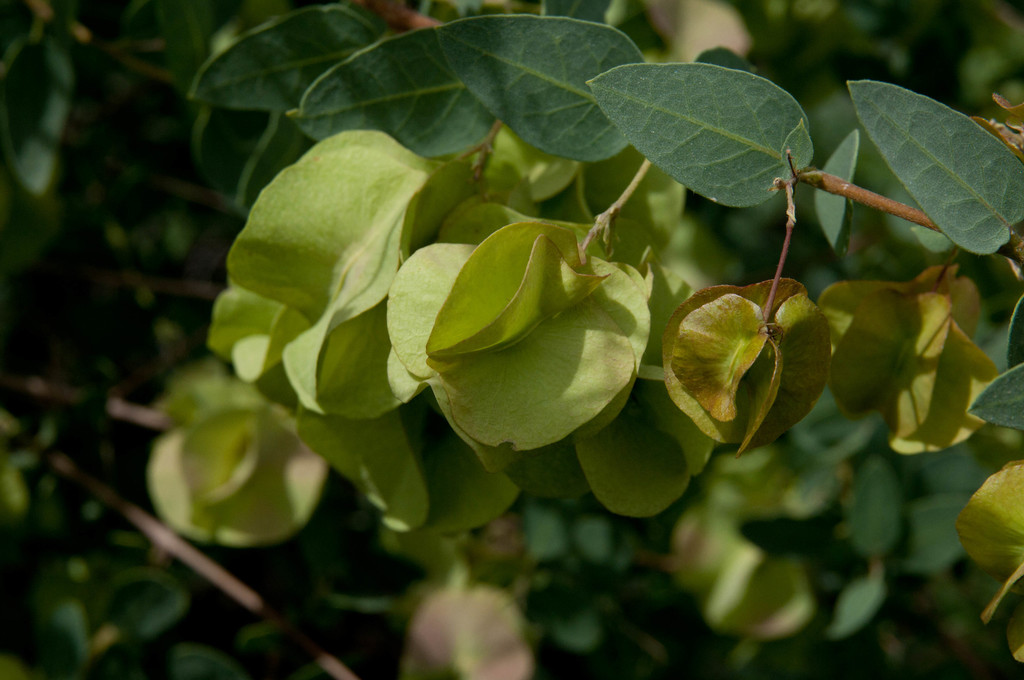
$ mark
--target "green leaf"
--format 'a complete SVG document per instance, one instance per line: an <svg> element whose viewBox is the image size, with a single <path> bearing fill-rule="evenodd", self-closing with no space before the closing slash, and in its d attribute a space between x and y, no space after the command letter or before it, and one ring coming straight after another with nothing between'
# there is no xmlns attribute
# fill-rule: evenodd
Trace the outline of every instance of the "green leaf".
<svg viewBox="0 0 1024 680"><path fill-rule="evenodd" d="M876 409L881 412L894 436L899 437L913 433L927 416L934 390L935 375L949 329L950 299L938 293L908 295L886 289L864 298L858 306L852 323L834 350L830 386L842 411L854 417ZM821 304L825 306L829 303L823 293ZM866 365L874 368L869 371L863 370Z"/></svg>
<svg viewBox="0 0 1024 680"><path fill-rule="evenodd" d="M364 46L377 40L386 30L385 22L354 4L345 3L302 8L275 18L243 34L236 42L204 64L191 89L190 97L221 107L237 109L253 109L283 112L298 106L303 93L317 77Z"/></svg>
<svg viewBox="0 0 1024 680"><path fill-rule="evenodd" d="M395 278L390 290L387 305L387 321L389 337L398 358L404 367L412 376L423 380L436 373L427 363L426 343L431 334L437 314L443 305L461 269L473 251L473 247L461 244L434 244L416 251L402 266Z"/></svg>
<svg viewBox="0 0 1024 680"><path fill-rule="evenodd" d="M995 378L974 401L970 408L970 413L991 423L1024 431L1024 365L1020 364Z"/></svg>
<svg viewBox="0 0 1024 680"><path fill-rule="evenodd" d="M85 608L78 599L67 599L62 602L51 612L42 625L38 642L39 654L42 668L48 680L76 680L82 676L89 657L89 631Z"/></svg>
<svg viewBox="0 0 1024 680"><path fill-rule="evenodd" d="M470 588L451 588L434 592L424 599L414 613L407 632L407 638L400 663L402 680L434 678L502 678L519 679L532 677L534 670L533 655L524 637L525 624L515 603L507 593L490 586L476 585Z"/></svg>
<svg viewBox="0 0 1024 680"><path fill-rule="evenodd" d="M337 326L328 336L323 346L314 384L303 383L306 389L313 388L316 403L327 412L354 418L374 418L394 408L400 403L391 390L387 378L387 362L391 347L387 330L385 305L381 303L370 310ZM300 384L297 376L290 374L293 386Z"/></svg>
<svg viewBox="0 0 1024 680"><path fill-rule="evenodd" d="M383 514L383 524L397 531L406 531L420 527L427 519L429 508L429 494L421 460L412 447L403 421L398 412L392 411L378 418L355 420L333 415L319 415L307 410L299 410L297 425L300 436L339 472L353 483Z"/></svg>
<svg viewBox="0 0 1024 680"><path fill-rule="evenodd" d="M879 571L850 581L843 588L838 597L832 621L824 632L827 639L838 640L848 637L860 630L871 621L885 601L887 590L883 573Z"/></svg>
<svg viewBox="0 0 1024 680"><path fill-rule="evenodd" d="M147 470L147 484L153 504L159 515L177 531L194 539L232 546L266 545L286 540L306 523L318 502L326 471L323 461L304 446L290 429L282 414L269 408L224 410L198 420L191 426L170 431L155 442Z"/></svg>
<svg viewBox="0 0 1024 680"><path fill-rule="evenodd" d="M642 61L643 55L626 35L608 26L561 17L540 17L523 14L512 16L487 16L468 18L446 24L437 30L441 45L454 71L476 97L496 116L528 143L546 152L580 161L595 161L613 156L625 146L625 140L603 114L586 86L586 81L615 66Z"/></svg>
<svg viewBox="0 0 1024 680"><path fill-rule="evenodd" d="M127 572L118 577L114 592L107 607L106 620L119 628L120 634L134 640L151 640L168 630L184 616L189 606L189 594L176 580L164 572L154 569L141 569Z"/></svg>
<svg viewBox="0 0 1024 680"><path fill-rule="evenodd" d="M917 499L907 504L908 537L906 550L907 554L902 567L910 573L925 574L932 574L948 568L964 555L964 550L959 541L955 529L956 519L968 499L962 493L944 493Z"/></svg>
<svg viewBox="0 0 1024 680"><path fill-rule="evenodd" d="M768 337L761 309L750 300L734 294L727 294L705 304L686 315L677 328L670 367L683 386L714 419L721 421L732 421L737 415L736 400L740 382L760 354Z"/></svg>
<svg viewBox="0 0 1024 680"><path fill-rule="evenodd" d="M215 28L214 11L213 4L205 0L153 0L161 34L166 44L164 55L167 68L171 71L175 85L181 92L188 92L191 88L193 79L210 52L210 40Z"/></svg>
<svg viewBox="0 0 1024 680"><path fill-rule="evenodd" d="M983 619L987 621L1000 601L1024 574L1024 519L1020 511L1020 500L1024 495L1024 464L1015 460L989 477L968 502L956 519L956 529L962 544L968 555L986 572L1003 585L987 609Z"/></svg>
<svg viewBox="0 0 1024 680"><path fill-rule="evenodd" d="M312 322L320 318L330 302L337 323L371 308L383 298L398 266L400 235L407 204L438 164L416 156L382 133L369 131L346 132L318 143L293 165L281 172L260 196L228 256L228 271L234 282L262 296L296 308Z"/></svg>
<svg viewBox="0 0 1024 680"><path fill-rule="evenodd" d="M493 141L491 154L488 158L484 171L489 193L518 190L525 182L531 201L542 201L552 198L571 184L580 170L581 163L546 153L526 143L506 126L502 127ZM505 225L518 220L508 220Z"/></svg>
<svg viewBox="0 0 1024 680"><path fill-rule="evenodd" d="M899 437L895 436L890 437L890 447L901 453L914 453L943 449L966 439L983 424L982 418L967 412L973 401L980 397L987 385L997 378L997 370L991 359L967 337L957 324L949 329L934 378L933 390L926 417L913 433Z"/></svg>
<svg viewBox="0 0 1024 680"><path fill-rule="evenodd" d="M576 305L596 289L604 277L579 273L573 267L579 265L575 233L562 228L535 223L522 223L507 226L480 244L462 268L438 314L426 347L429 358L445 361L461 354L499 349L519 341L543 321ZM480 295L480 282L486 278L487 294Z"/></svg>
<svg viewBox="0 0 1024 680"><path fill-rule="evenodd" d="M1013 613L1008 624L1007 631L1007 639L1009 647L1015 659L1019 662L1024 663L1024 603L1019 603Z"/></svg>
<svg viewBox="0 0 1024 680"><path fill-rule="evenodd" d="M310 147L310 143L293 122L283 115L275 113L270 116L270 121L241 170L236 189L236 199L242 206L249 208L253 205L262 189L268 185L280 171L300 159Z"/></svg>
<svg viewBox="0 0 1024 680"><path fill-rule="evenodd" d="M864 80L848 82L848 86L860 120L893 172L924 211L954 243L968 251L980 254L994 253L1010 239L1009 227L1024 218L1024 167L1002 143L987 133L967 117L929 98L891 84Z"/></svg>
<svg viewBox="0 0 1024 680"><path fill-rule="evenodd" d="M230 361L234 345L244 338L254 335L268 335L275 320L284 307L281 303L267 299L237 285L231 285L218 296L213 307L211 326L207 338L207 346L222 359Z"/></svg>
<svg viewBox="0 0 1024 680"><path fill-rule="evenodd" d="M178 643L169 650L167 661L167 680L252 680L240 664L230 657L214 648L192 643Z"/></svg>
<svg viewBox="0 0 1024 680"><path fill-rule="evenodd" d="M32 195L41 195L53 183L59 147L70 106L74 80L73 65L67 52L48 38L32 45L19 39L12 43L4 55L6 73L0 83L0 139L8 166L19 183Z"/></svg>
<svg viewBox="0 0 1024 680"><path fill-rule="evenodd" d="M901 537L903 528L902 513L903 502L901 485L891 464L879 456L871 456L857 469L854 481L853 498L846 512L851 544L856 552L865 557L883 556L892 551Z"/></svg>
<svg viewBox="0 0 1024 680"><path fill-rule="evenodd" d="M790 279L782 279L769 317L778 332L777 340L763 320L762 310L772 283L768 281L744 287L716 286L699 291L686 300L671 316L663 338L663 361L665 382L672 400L706 435L722 442L740 444L740 451L770 443L809 412L823 390L829 363L827 320L808 299L802 285ZM711 357L722 348L715 334L718 324L728 327L730 323L735 326L728 335L730 342L739 337L732 354L727 353L717 358L719 365L715 369L693 352L699 348ZM731 306L746 308L747 321L738 321L730 313L722 314ZM702 346L691 342L700 333L702 323L710 332ZM725 378L734 379L733 370L739 376L734 390L729 383L714 382ZM713 369L718 377L702 384L700 378ZM756 355L751 348L746 358L742 354L750 341L759 349ZM685 327L686 319L694 313L699 314L689 328ZM712 404L727 420L717 418L709 408ZM674 358L677 352L687 360L681 365ZM679 374L685 367L688 386ZM692 390L696 390L709 406L704 405ZM735 297L751 303L749 308ZM707 306L708 314L700 313Z"/></svg>
<svg viewBox="0 0 1024 680"><path fill-rule="evenodd" d="M1024 362L1024 297L1023 295L1016 305L1010 325L1009 332L1007 355L1007 364L1010 369Z"/></svg>
<svg viewBox="0 0 1024 680"><path fill-rule="evenodd" d="M657 428L653 418L634 400L606 427L593 436L576 440L576 448L580 463L595 497L613 513L635 517L650 517L662 511L683 494L691 476L683 446L669 434Z"/></svg>
<svg viewBox="0 0 1024 680"><path fill-rule="evenodd" d="M441 384L451 404L452 417L472 438L488 446L497 446L509 441L516 450L532 449L558 441L600 414L611 398L629 383L635 372L636 358L629 340L610 316L593 301L584 301L539 325L521 341L500 351L475 353L460 357L441 373ZM581 368L601 365L600 372Z"/></svg>
<svg viewBox="0 0 1024 680"><path fill-rule="evenodd" d="M802 109L789 94L766 79L745 72L708 64L688 63L680 64L635 64L618 67L589 82L600 106L633 145L653 163L688 188L718 203L740 207L757 205L771 198L774 178L791 176L789 165L781 152L789 134L801 123L809 127ZM798 169L810 164L812 148L809 143L796 145L794 163Z"/></svg>
<svg viewBox="0 0 1024 680"><path fill-rule="evenodd" d="M808 164L813 156L813 145L805 122L802 118L797 125L793 128L787 136L780 150L783 159L786 160L788 166L790 156L793 160L793 164L796 169L800 170L802 166L797 164L797 159L806 159Z"/></svg>
<svg viewBox="0 0 1024 680"><path fill-rule="evenodd" d="M313 83L303 96L294 121L311 137L321 139L346 129L376 129L390 134L410 150L425 156L438 156L460 151L480 141L493 123L493 117L465 87L448 65L434 29L428 28L409 32L386 39L359 52L328 70Z"/></svg>
<svg viewBox="0 0 1024 680"><path fill-rule="evenodd" d="M575 498L589 491L590 487L578 460L576 449L569 439L547 446L520 453L502 471L521 489L529 495L544 498Z"/></svg>
<svg viewBox="0 0 1024 680"><path fill-rule="evenodd" d="M246 163L255 150L268 124L268 115L262 112L232 111L203 106L196 118L192 134L192 149L193 157L203 175L212 186L233 199Z"/></svg>
<svg viewBox="0 0 1024 680"><path fill-rule="evenodd" d="M853 206L851 200L822 191L816 191L814 201L817 214L824 233L835 253L841 257L846 254L849 243ZM823 169L826 172L848 181L852 181L857 162L859 147L859 131L855 129L846 136L828 159Z"/></svg>
<svg viewBox="0 0 1024 680"><path fill-rule="evenodd" d="M571 17L578 19L600 23L605 20L605 14L612 0L542 0L542 13L549 16L553 15Z"/></svg>
<svg viewBox="0 0 1024 680"><path fill-rule="evenodd" d="M721 633L735 634L756 639L769 640L790 636L809 622L814 615L815 603L805 570L799 562L783 558L764 557L758 549L749 546L725 564L706 599L703 607L706 620L713 629Z"/></svg>
<svg viewBox="0 0 1024 680"><path fill-rule="evenodd" d="M648 266L647 277L650 283L651 292L648 303L651 314L651 329L661 329L666 327L674 311L693 292L691 287L673 271L655 262L650 262ZM643 364L657 368L659 374L661 373L662 351L662 338L660 333L653 333L644 354Z"/></svg>
<svg viewBox="0 0 1024 680"><path fill-rule="evenodd" d="M439 441L429 443L423 453L423 468L429 492L430 504L429 513L425 526L434 530L445 532L461 531L483 525L499 516L506 511L519 494L519 488L502 472L486 472L471 448L454 434L450 433Z"/></svg>

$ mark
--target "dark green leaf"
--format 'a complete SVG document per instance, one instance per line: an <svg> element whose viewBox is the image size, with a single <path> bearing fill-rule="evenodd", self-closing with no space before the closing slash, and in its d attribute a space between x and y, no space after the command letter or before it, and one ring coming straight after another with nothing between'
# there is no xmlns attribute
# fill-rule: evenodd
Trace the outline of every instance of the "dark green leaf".
<svg viewBox="0 0 1024 680"><path fill-rule="evenodd" d="M991 423L1024 431L1024 364L1019 364L997 377L975 400L969 409L970 413Z"/></svg>
<svg viewBox="0 0 1024 680"><path fill-rule="evenodd" d="M827 638L833 640L845 638L863 628L875 615L885 600L887 591L883 573L879 572L855 579L847 583L839 595L832 621L825 632Z"/></svg>
<svg viewBox="0 0 1024 680"><path fill-rule="evenodd" d="M741 71L703 63L677 64L635 64L618 67L593 79L590 84L601 108L640 152L680 183L714 201L740 207L756 205L770 199L774 179L792 174L781 152L789 134L802 122L806 130L808 123L802 109L788 93L766 79ZM812 150L809 144L795 148L794 164L798 169L810 164Z"/></svg>
<svg viewBox="0 0 1024 680"><path fill-rule="evenodd" d="M132 572L119 579L108 607L107 620L119 628L122 635L139 640L153 639L174 625L187 611L189 604L188 592L174 579L162 571L152 570Z"/></svg>
<svg viewBox="0 0 1024 680"><path fill-rule="evenodd" d="M815 207L821 226L835 253L841 257L845 255L849 244L853 205L849 199L818 190L815 194ZM852 181L856 166L859 149L859 131L855 129L848 134L835 150L824 166L824 171L848 181Z"/></svg>
<svg viewBox="0 0 1024 680"><path fill-rule="evenodd" d="M582 161L595 161L613 156L625 146L625 140L603 114L586 86L586 81L615 66L642 61L643 56L629 38L614 28L563 17L540 17L522 14L514 16L484 16L465 19L447 24L438 29L441 45L454 71L487 108L528 143L546 152Z"/></svg>
<svg viewBox="0 0 1024 680"><path fill-rule="evenodd" d="M212 3L207 0L154 0L161 34L166 44L165 51L166 66L170 70L177 88L183 92L188 92L191 87L194 76L210 53L210 39L215 28Z"/></svg>
<svg viewBox="0 0 1024 680"><path fill-rule="evenodd" d="M250 677L238 662L216 649L202 645L190 643L179 643L169 650L167 664L167 680L250 680Z"/></svg>
<svg viewBox="0 0 1024 680"><path fill-rule="evenodd" d="M234 198L241 175L248 160L255 150L268 124L268 115L261 112L235 111L203 107L196 119L192 136L192 153L196 163L207 181L215 188L230 197Z"/></svg>
<svg viewBox="0 0 1024 680"><path fill-rule="evenodd" d="M40 195L52 184L62 134L69 110L74 78L73 68L68 54L51 40L46 39L34 45L18 41L11 45L4 56L6 75L0 82L0 138L7 163L19 183L31 194Z"/></svg>
<svg viewBox="0 0 1024 680"><path fill-rule="evenodd" d="M873 456L865 461L856 472L852 502L847 509L847 521L849 525L850 540L855 550L864 557L884 556L894 548L902 533L902 490L897 476L890 463L878 456Z"/></svg>
<svg viewBox="0 0 1024 680"><path fill-rule="evenodd" d="M1010 325L1007 354L1007 363L1010 368L1014 367L1024 362L1024 297L1023 295L1016 305Z"/></svg>
<svg viewBox="0 0 1024 680"><path fill-rule="evenodd" d="M891 169L924 211L954 243L968 251L980 254L995 253L1009 238L1009 226L1024 218L1024 167L1001 142L986 132L969 118L929 98L891 84L862 80L848 83L859 118Z"/></svg>
<svg viewBox="0 0 1024 680"><path fill-rule="evenodd" d="M904 569L912 573L929 574L946 569L965 554L956 530L956 521L958 515L968 502L968 496L961 493L946 493L921 498L907 504L908 535L906 558L903 563Z"/></svg>
<svg viewBox="0 0 1024 680"><path fill-rule="evenodd" d="M309 136L321 139L346 129L375 129L388 133L408 148L424 156L438 156L462 150L481 140L493 123L493 118L483 106L466 88L449 67L433 29L421 29L387 39L359 52L326 72L314 82L302 98L296 121Z"/></svg>
<svg viewBox="0 0 1024 680"><path fill-rule="evenodd" d="M542 13L549 16L554 15L570 17L578 19L602 23L605 18L605 14L612 0L542 0Z"/></svg>
<svg viewBox="0 0 1024 680"><path fill-rule="evenodd" d="M563 514L550 504L534 501L528 501L522 512L523 531L527 549L532 556L538 560L558 559L566 555L569 549L569 542L567 522Z"/></svg>
<svg viewBox="0 0 1024 680"><path fill-rule="evenodd" d="M80 678L89 654L89 634L85 609L79 600L65 600L54 609L43 625L39 641L39 655L48 680L76 680Z"/></svg>
<svg viewBox="0 0 1024 680"><path fill-rule="evenodd" d="M360 7L347 3L306 7L276 18L248 32L229 48L204 64L190 93L191 97L219 106L238 109L256 109L282 112L296 107L307 87L329 68L349 57L352 53L379 38L386 28L384 22Z"/></svg>

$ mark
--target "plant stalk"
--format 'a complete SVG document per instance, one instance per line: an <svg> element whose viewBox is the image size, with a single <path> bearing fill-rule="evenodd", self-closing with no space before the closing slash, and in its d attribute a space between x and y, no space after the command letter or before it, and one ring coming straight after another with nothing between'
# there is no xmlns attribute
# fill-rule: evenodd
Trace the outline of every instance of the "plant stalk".
<svg viewBox="0 0 1024 680"><path fill-rule="evenodd" d="M635 192L651 167L651 161L644 159L631 181L618 198L605 211L598 215L593 226L586 235L582 243L578 245L581 262L585 264L587 262L586 251L592 241L599 235L604 235L606 242L610 242L610 233L611 227L625 205Z"/></svg>
<svg viewBox="0 0 1024 680"><path fill-rule="evenodd" d="M173 556L203 577L240 605L272 624L310 655L328 675L336 680L360 680L342 661L321 648L300 630L296 628L281 614L267 604L261 595L175 533L155 517L136 505L127 501L100 480L84 472L67 456L59 452L44 453L44 461L59 475L83 487L103 503L120 514L140 531L158 548Z"/></svg>
<svg viewBox="0 0 1024 680"><path fill-rule="evenodd" d="M796 222L794 195L794 185L796 180L795 176L789 180L776 179L775 187L784 189L787 201L787 208L786 212L787 218L785 236L777 267L767 299L762 311L765 323L769 323L771 319L771 313L775 300L785 262L787 258L793 232Z"/></svg>

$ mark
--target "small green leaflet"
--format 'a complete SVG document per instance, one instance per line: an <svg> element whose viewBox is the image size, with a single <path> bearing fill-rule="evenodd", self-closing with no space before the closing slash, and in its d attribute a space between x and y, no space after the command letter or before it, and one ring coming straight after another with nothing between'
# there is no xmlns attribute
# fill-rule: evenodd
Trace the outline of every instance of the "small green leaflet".
<svg viewBox="0 0 1024 680"><path fill-rule="evenodd" d="M969 410L971 414L994 424L1024 431L1024 364L1019 364L996 378L975 400Z"/></svg>
<svg viewBox="0 0 1024 680"><path fill-rule="evenodd" d="M361 8L346 3L303 8L273 19L244 34L233 45L204 64L193 85L190 97L226 108L285 111L296 107L307 87L327 69L350 56L357 50L379 38L387 28L384 22Z"/></svg>
<svg viewBox="0 0 1024 680"><path fill-rule="evenodd" d="M50 40L46 39L34 45L18 41L12 44L4 55L6 74L0 82L0 140L7 163L20 184L32 195L41 195L51 183L56 168L58 148L69 110L74 78L72 64L66 51Z"/></svg>
<svg viewBox="0 0 1024 680"><path fill-rule="evenodd" d="M840 257L845 256L849 244L853 205L849 199L822 191L817 191L814 198L817 215L823 231L834 251ZM846 136L826 162L823 171L848 181L852 181L856 166L859 149L859 131L855 129Z"/></svg>
<svg viewBox="0 0 1024 680"><path fill-rule="evenodd" d="M1024 218L1024 168L1003 143L986 132L969 118L929 98L891 84L863 80L849 82L848 86L859 118L890 168L925 212L953 242L964 249L977 254L993 254L1010 238L1009 226Z"/></svg>
<svg viewBox="0 0 1024 680"><path fill-rule="evenodd" d="M847 637L861 629L873 618L885 600L887 590L883 574L879 570L878 574L871 574L849 581L839 594L832 621L824 633L829 640L837 640Z"/></svg>
<svg viewBox="0 0 1024 680"><path fill-rule="evenodd" d="M312 84L303 97L295 121L309 135L319 140L346 129L377 129L388 133L408 148L423 156L437 156L460 151L481 140L493 123L493 117L453 73L441 49L435 29L426 28L388 38L357 53L327 71Z"/></svg>
<svg viewBox="0 0 1024 680"><path fill-rule="evenodd" d="M589 83L602 109L633 145L653 163L687 187L713 201L736 207L749 207L771 199L774 178L791 176L791 170L782 152L791 133L802 123L805 131L787 142L794 152L794 165L798 169L810 164L813 148L807 134L808 120L797 102L785 91L764 78L742 71L704 63L629 64L602 74Z"/></svg>
<svg viewBox="0 0 1024 680"><path fill-rule="evenodd" d="M446 24L437 29L442 47L452 68L473 94L496 116L528 143L548 153L582 161L596 161L614 156L627 142L601 111L586 85L586 81L615 66L644 61L640 51L625 34L608 26L565 17L522 15L511 16L483 16L464 19Z"/></svg>
<svg viewBox="0 0 1024 680"><path fill-rule="evenodd" d="M883 556L894 548L903 532L902 513L903 502L900 482L891 464L881 457L873 456L865 461L856 472L853 490L853 499L846 513L852 546L857 553L865 557Z"/></svg>

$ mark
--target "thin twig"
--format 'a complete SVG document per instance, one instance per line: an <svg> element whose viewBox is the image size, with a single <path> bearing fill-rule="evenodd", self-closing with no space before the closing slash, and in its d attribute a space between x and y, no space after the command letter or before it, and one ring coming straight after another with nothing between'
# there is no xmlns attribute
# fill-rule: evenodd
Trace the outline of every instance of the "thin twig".
<svg viewBox="0 0 1024 680"><path fill-rule="evenodd" d="M434 18L424 15L404 5L388 0L352 0L357 4L362 6L383 19L393 31L400 32L416 29L436 26L442 23Z"/></svg>
<svg viewBox="0 0 1024 680"><path fill-rule="evenodd" d="M593 226L586 235L582 243L578 245L581 262L586 263L586 250L595 238L600 234L610 250L610 234L611 227L625 205L635 192L650 168L652 163L648 160L644 159L631 181L619 197L605 211L598 215Z"/></svg>
<svg viewBox="0 0 1024 680"><path fill-rule="evenodd" d="M72 406L81 402L85 397L84 391L79 388L47 380L38 376L22 376L6 374L0 374L0 388L27 395L37 400L64 406ZM114 395L107 398L105 409L108 416L112 419L133 424L148 429L163 431L173 426L173 421L162 411L128 401L118 396Z"/></svg>
<svg viewBox="0 0 1024 680"><path fill-rule="evenodd" d="M276 610L268 605L261 595L175 533L155 517L122 497L112 488L83 471L67 456L59 452L44 453L44 459L54 472L84 488L106 505L120 514L148 538L154 546L176 558L219 589L241 606L272 624L310 655L329 676L338 680L360 680L341 660L323 649Z"/></svg>
<svg viewBox="0 0 1024 680"><path fill-rule="evenodd" d="M762 310L765 322L770 324L772 317L772 311L785 262L787 258L793 232L796 222L796 217L794 197L794 187L800 176L794 169L790 149L786 149L792 176L785 180L777 177L774 182L774 190L784 189L787 201L787 211L786 233L778 263L766 303Z"/></svg>
<svg viewBox="0 0 1024 680"><path fill-rule="evenodd" d="M216 282L197 280L183 280L152 276L130 271L115 271L89 266L72 266L48 262L43 262L34 266L33 270L52 275L80 279L107 286L149 290L155 293L212 301L224 290L225 286Z"/></svg>
<svg viewBox="0 0 1024 680"><path fill-rule="evenodd" d="M800 181L830 193L841 196L873 208L893 215L940 233L941 229L922 211L853 184L841 178L819 170L812 170L799 173L796 178Z"/></svg>
<svg viewBox="0 0 1024 680"><path fill-rule="evenodd" d="M503 125L502 121L496 119L483 141L465 153L459 156L459 158L464 158L475 153L478 154L472 166L474 179L477 183L481 180L487 162L493 150L493 144Z"/></svg>

